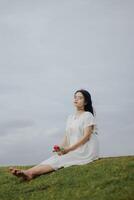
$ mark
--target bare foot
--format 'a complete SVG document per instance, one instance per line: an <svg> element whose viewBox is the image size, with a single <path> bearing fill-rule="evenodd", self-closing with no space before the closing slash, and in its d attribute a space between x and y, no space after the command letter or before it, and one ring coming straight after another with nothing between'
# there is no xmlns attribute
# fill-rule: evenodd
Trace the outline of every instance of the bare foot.
<svg viewBox="0 0 134 200"><path fill-rule="evenodd" d="M26 180L30 181L33 177L32 175L26 172L26 170L21 170L16 168L10 167L9 170L12 174L18 177L22 177L24 179L22 180Z"/></svg>
<svg viewBox="0 0 134 200"><path fill-rule="evenodd" d="M11 172L14 176L18 170L17 168L11 167L9 168L9 172Z"/></svg>
<svg viewBox="0 0 134 200"><path fill-rule="evenodd" d="M25 170L19 170L16 172L16 176L21 177L25 180L29 181L34 177Z"/></svg>

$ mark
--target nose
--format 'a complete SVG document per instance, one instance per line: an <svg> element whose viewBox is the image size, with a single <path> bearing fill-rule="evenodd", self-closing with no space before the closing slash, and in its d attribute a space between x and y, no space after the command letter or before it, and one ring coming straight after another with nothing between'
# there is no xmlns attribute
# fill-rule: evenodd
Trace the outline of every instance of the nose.
<svg viewBox="0 0 134 200"><path fill-rule="evenodd" d="M78 98L75 97L73 100L75 104L76 103L78 102Z"/></svg>
<svg viewBox="0 0 134 200"><path fill-rule="evenodd" d="M76 99L75 101L74 99L74 103L77 103Z"/></svg>

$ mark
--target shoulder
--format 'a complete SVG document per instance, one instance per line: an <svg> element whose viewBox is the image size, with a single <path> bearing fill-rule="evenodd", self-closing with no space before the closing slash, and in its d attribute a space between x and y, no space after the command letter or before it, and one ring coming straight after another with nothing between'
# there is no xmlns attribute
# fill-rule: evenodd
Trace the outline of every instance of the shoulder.
<svg viewBox="0 0 134 200"><path fill-rule="evenodd" d="M83 123L84 128L88 126L95 125L96 125L96 121L94 116L91 112L87 111L84 116Z"/></svg>
<svg viewBox="0 0 134 200"><path fill-rule="evenodd" d="M91 112L87 111L86 111L83 118L84 118L84 121L94 121L95 123L96 119L95 117Z"/></svg>
<svg viewBox="0 0 134 200"><path fill-rule="evenodd" d="M85 115L83 115L87 118L90 118L88 117L93 118L94 118L94 116L91 112L87 111L85 111Z"/></svg>

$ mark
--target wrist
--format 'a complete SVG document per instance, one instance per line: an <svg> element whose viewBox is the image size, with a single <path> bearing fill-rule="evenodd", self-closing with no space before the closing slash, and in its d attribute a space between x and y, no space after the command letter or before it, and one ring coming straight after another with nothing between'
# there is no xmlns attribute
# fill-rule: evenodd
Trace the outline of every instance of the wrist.
<svg viewBox="0 0 134 200"><path fill-rule="evenodd" d="M68 148L68 152L73 151L73 147L71 146L69 147Z"/></svg>

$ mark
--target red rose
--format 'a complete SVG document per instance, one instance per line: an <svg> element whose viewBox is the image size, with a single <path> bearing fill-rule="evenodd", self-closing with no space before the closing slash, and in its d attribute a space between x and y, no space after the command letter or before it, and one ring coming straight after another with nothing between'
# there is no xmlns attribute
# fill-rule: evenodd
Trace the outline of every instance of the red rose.
<svg viewBox="0 0 134 200"><path fill-rule="evenodd" d="M57 146L59 145L54 145L53 150L53 152L64 151L64 148L62 147Z"/></svg>
<svg viewBox="0 0 134 200"><path fill-rule="evenodd" d="M60 147L58 145L54 145L54 148L53 146L54 151L57 151L55 152L60 151Z"/></svg>

